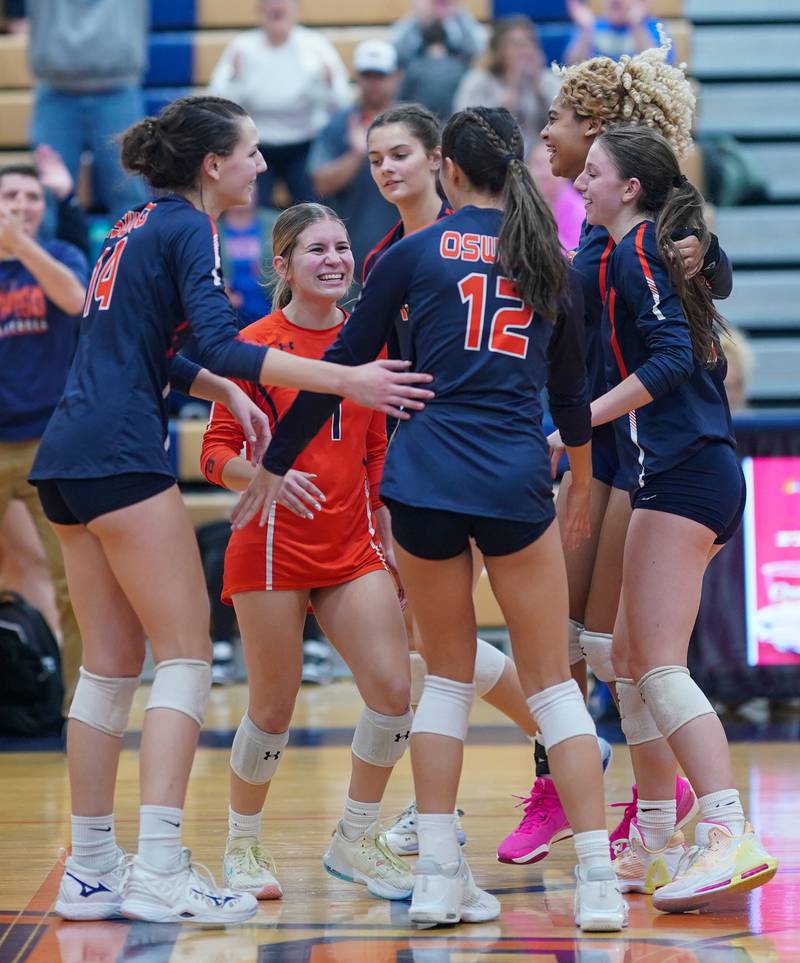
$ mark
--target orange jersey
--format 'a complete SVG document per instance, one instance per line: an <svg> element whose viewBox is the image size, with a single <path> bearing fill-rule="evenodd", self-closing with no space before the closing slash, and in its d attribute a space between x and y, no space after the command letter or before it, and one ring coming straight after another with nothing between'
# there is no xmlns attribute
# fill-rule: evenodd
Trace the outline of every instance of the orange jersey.
<svg viewBox="0 0 800 963"><path fill-rule="evenodd" d="M327 498L313 520L300 518L282 505L273 505L267 525L259 528L257 515L244 529L233 531L226 553L222 599L229 602L232 595L242 592L322 587L344 583L374 570L385 568L382 549L375 528L373 511L381 505L378 494L386 448L386 417L381 413L372 411L345 399L292 467L316 475L313 482ZM294 325L279 309L243 329L242 340L318 360L338 336L343 323L324 330L311 330ZM247 448L242 429L226 407L215 403L202 445L201 467L206 479L221 486L224 466ZM295 399L297 390L235 381L267 415L272 429Z"/></svg>

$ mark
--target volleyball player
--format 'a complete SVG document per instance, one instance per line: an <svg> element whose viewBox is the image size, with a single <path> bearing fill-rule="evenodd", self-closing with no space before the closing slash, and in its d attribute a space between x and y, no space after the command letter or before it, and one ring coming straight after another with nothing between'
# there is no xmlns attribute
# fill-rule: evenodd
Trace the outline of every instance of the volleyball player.
<svg viewBox="0 0 800 963"><path fill-rule="evenodd" d="M352 772L344 811L322 863L332 875L365 885L373 895L389 899L408 899L414 875L389 849L378 824L381 799L393 767L406 749L411 725L407 644L395 583L386 566L384 552L393 558L388 510L378 496L387 443L385 416L344 400L291 470L265 529L255 521L232 534L226 553L222 600L234 605L242 638L249 688L248 710L238 728L231 753L229 832L224 861L225 884L267 900L283 895L272 858L261 844L261 817L266 795L288 742L290 721L301 678L303 622L310 603L323 630L349 666L365 703L352 743ZM300 204L281 213L272 230L273 265L278 277L274 298L275 311L244 329L242 339L302 357L320 358L341 331L346 315L337 304L351 286L354 263L346 228L333 211L318 204ZM224 406L215 405L203 441L201 464L208 480L233 490L244 490L256 471L249 460L238 457L246 440L238 422ZM294 400L296 391L239 383L273 426Z"/></svg>
<svg viewBox="0 0 800 963"><path fill-rule="evenodd" d="M377 115L368 129L368 157L373 178L384 199L397 207L400 220L366 257L362 277L365 282L382 256L405 236L453 213L439 191L438 176L441 165L441 124L434 114L419 104L400 104ZM494 646L477 637L474 681L477 695L504 713L533 741L536 731L513 662ZM418 853L415 804L413 801L387 825L386 838L395 852L406 855ZM409 605L405 609L407 631L416 651L411 651L411 705L418 705L427 668L422 653L423 646ZM389 356L413 360L409 322L402 310L388 339ZM483 564L480 554L473 547L474 567L473 579L477 579ZM612 747L600 739L604 769L610 761ZM457 817L457 831L462 846L466 841L466 833Z"/></svg>
<svg viewBox="0 0 800 963"><path fill-rule="evenodd" d="M614 628L612 658L624 732L629 744L638 785L650 801L647 840L633 821L627 849L615 863L623 890L654 892L653 904L664 911L683 911L713 906L721 894L758 887L774 876L778 862L766 852L746 819L733 780L729 748L720 719L685 667L689 640L696 617L706 565L738 529L744 509L745 483L736 455L724 383L725 363L718 336L722 323L705 280L688 272L671 239L677 225L691 228L704 246L708 241L701 195L680 171L676 154L662 135L644 127L618 127L600 134L589 151L585 169L575 184L584 195L588 223L605 227L616 245L609 259L603 325L606 378L611 389L592 403L592 426L613 423L621 470L631 479L632 515L625 539L621 599ZM673 767L666 742L697 792L701 818L695 829L696 847L686 852L676 821ZM655 743L663 750L642 752Z"/></svg>
<svg viewBox="0 0 800 963"><path fill-rule="evenodd" d="M668 40L662 47L618 60L600 56L562 70L562 88L550 107L548 123L542 132L554 175L575 180L584 168L589 148L602 129L624 122L655 128L671 143L681 158L689 152L695 99L683 69L667 64ZM592 536L566 553L570 600L570 659L573 675L585 686L585 656L596 678L608 684L615 695L610 657L612 632L620 593L623 547L631 510L628 495L628 480L620 469L611 425L594 428L592 439ZM569 833L568 821L549 773L546 751L537 745L537 778L525 806L525 815L517 828L499 845L498 856L509 861L528 862L548 854L551 844ZM573 262L582 279L586 319L588 372L593 399L607 390L599 331L607 284L608 261L614 242L601 225L585 225ZM691 234L675 244L690 274L699 273L711 284L715 297L726 297L731 291L731 265L712 234L707 252ZM611 834L613 856L625 850L632 818L639 816L641 830L647 834L650 799L633 786L633 801L626 805L623 818ZM689 822L697 812L697 803L688 781L675 773L675 796L679 826ZM567 471L559 488L558 507L562 511L572 477Z"/></svg>
<svg viewBox="0 0 800 963"><path fill-rule="evenodd" d="M489 577L509 629L519 678L550 754L551 767L574 832L577 851L575 921L582 929L621 930L628 912L613 873L604 818L602 772L594 725L568 669L566 576L542 437L539 391L547 380L554 419L569 440L574 477L563 536L572 544L588 532L590 473L581 294L561 255L555 225L524 164L522 134L506 109L477 108L457 113L444 129L442 184L456 213L400 241L376 265L353 315L327 356L353 363L378 354L401 308L408 312L415 363L431 371L436 385L436 402L398 427L388 451L381 492L390 509L399 571L424 641L428 671L412 731L412 757L418 813L419 853L410 916L416 923L478 922L499 915L499 901L477 888L459 848L453 812L474 685L475 635L470 534L484 555ZM333 406L323 397L302 393L284 418L259 471L231 517L239 527L260 511L261 522L295 457L329 415Z"/></svg>
<svg viewBox="0 0 800 963"><path fill-rule="evenodd" d="M119 220L109 232L89 283L77 353L63 396L45 432L30 476L62 546L70 592L84 644L83 668L70 711L68 754L72 800L72 854L67 861L55 910L67 918L92 919L120 915L155 921L239 922L255 913L254 897L220 889L193 868L189 851L180 845L185 791L210 687L209 609L196 541L166 453L169 384L229 407L256 451L267 439L267 420L240 390L217 375L339 392L392 413L409 396L413 407L421 403L411 377L386 362L355 372L237 341L238 329L222 283L215 218L228 207L247 203L263 163L253 122L238 105L218 98L194 97L175 101L158 116L134 124L122 138L122 163L164 193ZM113 796L121 740L143 662L146 636L157 665L142 732L139 849L130 866L115 843ZM189 344L205 369L174 352Z"/></svg>

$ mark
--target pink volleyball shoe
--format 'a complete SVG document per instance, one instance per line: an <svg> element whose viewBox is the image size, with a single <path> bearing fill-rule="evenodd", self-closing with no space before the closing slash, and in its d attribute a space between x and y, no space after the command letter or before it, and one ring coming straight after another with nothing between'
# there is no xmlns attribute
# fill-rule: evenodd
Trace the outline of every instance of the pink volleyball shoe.
<svg viewBox="0 0 800 963"><path fill-rule="evenodd" d="M515 797L521 800L518 806L524 806L524 815L517 828L500 843L497 850L497 857L500 862L512 864L527 864L537 862L547 856L553 843L568 838L573 835L562 806L553 779L541 775L535 781L528 797Z"/></svg>

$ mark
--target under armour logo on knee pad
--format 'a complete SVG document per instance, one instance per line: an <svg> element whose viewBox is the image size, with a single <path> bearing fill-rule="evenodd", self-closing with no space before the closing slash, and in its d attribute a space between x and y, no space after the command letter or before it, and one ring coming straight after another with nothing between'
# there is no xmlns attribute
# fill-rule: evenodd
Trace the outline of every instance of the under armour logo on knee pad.
<svg viewBox="0 0 800 963"><path fill-rule="evenodd" d="M270 758L279 759L280 755L281 755L281 751L277 751L274 753L267 751L264 756L265 761L269 760Z"/></svg>
<svg viewBox="0 0 800 963"><path fill-rule="evenodd" d="M410 735L410 730L408 730L404 733L397 733L394 737L394 741L398 743L402 740L408 740Z"/></svg>

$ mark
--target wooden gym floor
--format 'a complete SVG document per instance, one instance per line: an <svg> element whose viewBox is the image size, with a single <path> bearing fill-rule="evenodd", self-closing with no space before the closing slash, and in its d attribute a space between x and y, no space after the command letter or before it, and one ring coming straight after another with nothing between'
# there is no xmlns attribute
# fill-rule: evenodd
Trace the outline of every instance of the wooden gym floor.
<svg viewBox="0 0 800 963"><path fill-rule="evenodd" d="M573 849L569 840L556 845L549 858L530 867L506 866L495 861L495 845L516 824L521 811L513 809L512 793L527 794L532 778L532 756L521 736L494 710L480 703L474 710L459 801L468 838L467 851L477 881L500 897L504 911L496 923L416 931L409 928L406 903L390 903L368 898L363 888L332 879L321 869L320 856L339 813L347 782L349 737L361 706L351 682L339 682L323 688L304 688L299 698L293 728L293 743L280 767L265 813L265 840L275 855L286 896L279 902L264 903L249 925L227 929L125 922L70 923L59 920L52 913L60 876L59 850L68 844L68 793L65 762L60 751L0 753L0 832L0 963L337 963L466 963L486 957L487 963L510 963L528 955L549 963L744 963L750 961L800 961L800 761L795 720L782 730L785 742L737 742L734 746L735 773L748 811L768 848L782 861L778 875L767 887L733 900L714 914L667 916L654 912L647 897L632 896L630 924L624 935L581 936L571 918ZM228 745L246 702L244 687L213 690L212 705L188 792L186 843L218 878L226 829ZM135 747L123 750L117 796L117 824L121 845L132 849L136 839L137 775ZM618 745L606 779L609 802L629 800L631 772L625 746ZM382 814L387 818L407 804L411 793L410 766L406 756L392 778ZM135 746L147 689L138 694L127 745ZM622 810L608 809L609 828Z"/></svg>

